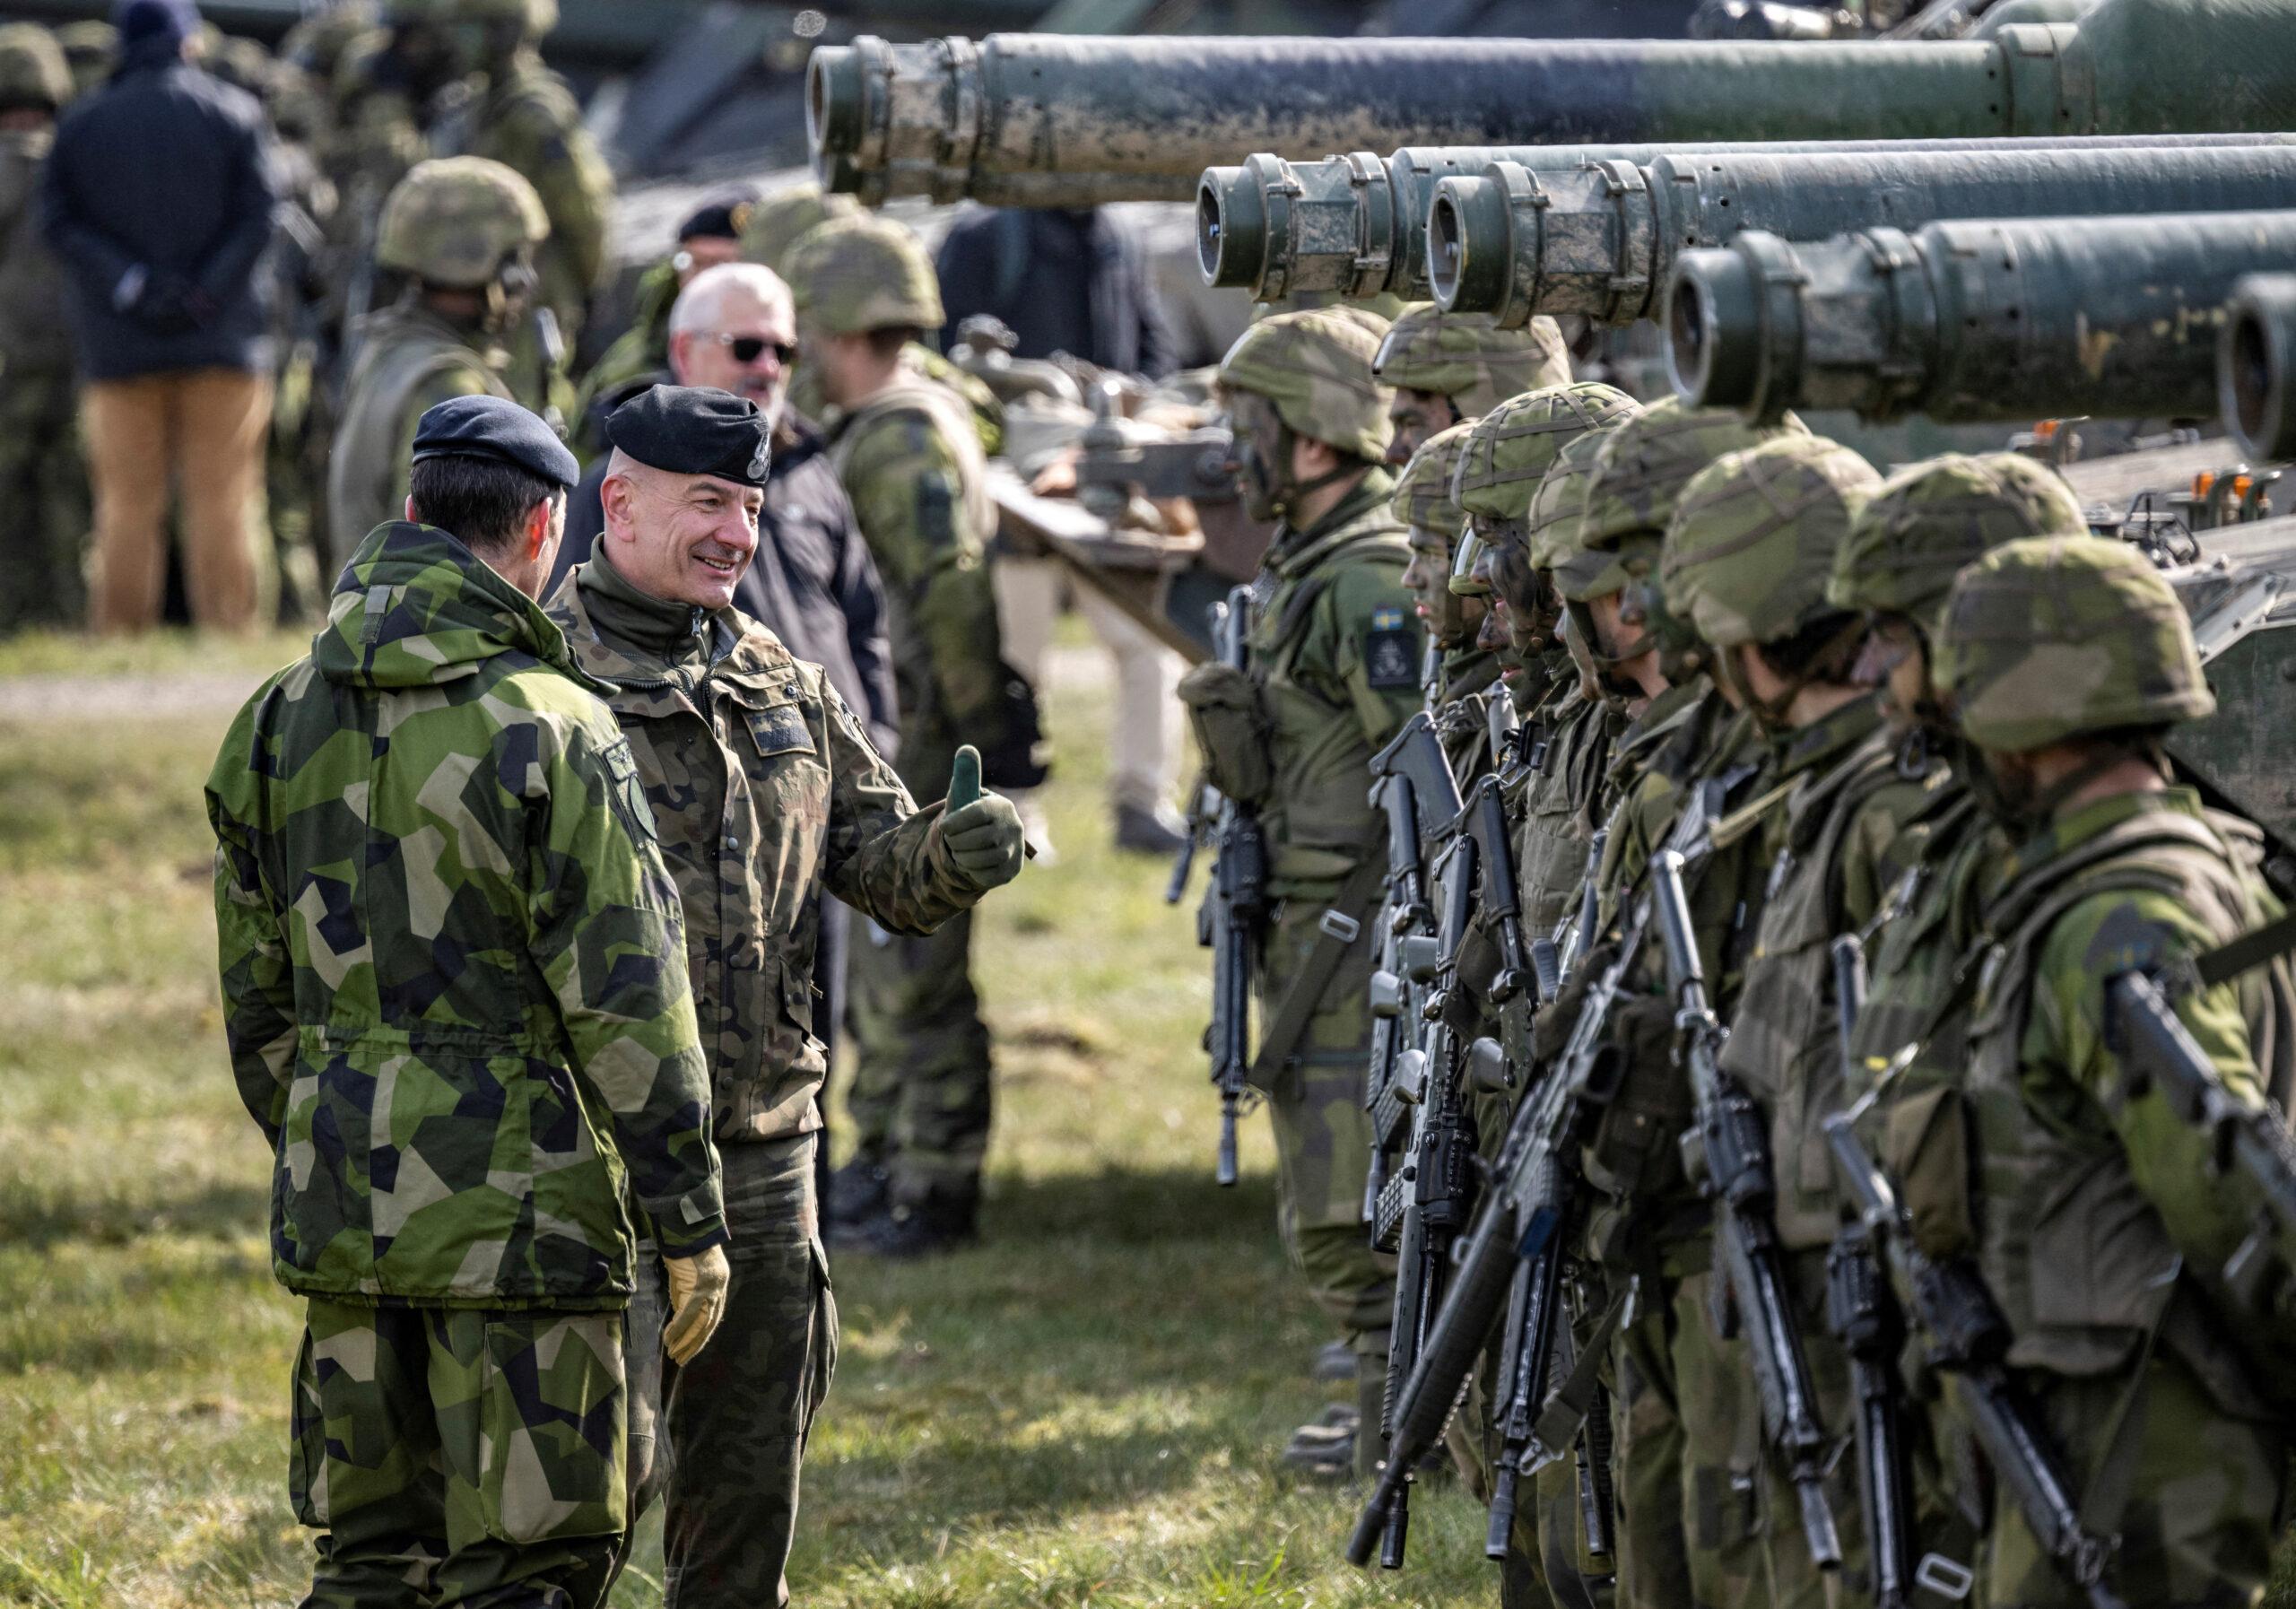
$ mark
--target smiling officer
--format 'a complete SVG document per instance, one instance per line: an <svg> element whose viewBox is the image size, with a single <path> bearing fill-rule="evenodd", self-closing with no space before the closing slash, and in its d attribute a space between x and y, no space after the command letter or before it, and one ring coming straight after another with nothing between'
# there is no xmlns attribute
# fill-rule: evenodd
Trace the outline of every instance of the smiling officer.
<svg viewBox="0 0 2296 1609"><path fill-rule="evenodd" d="M617 409L604 427L614 451L603 491L605 527L590 558L561 582L549 606L583 669L616 688L608 700L629 739L687 920L687 952L724 1164L733 1274L720 1343L655 1385L633 1370L632 1514L666 1487L665 1588L671 1606L782 1603L802 1449L833 1368L836 1320L819 1233L813 1156L825 1056L811 1032L818 894L823 887L892 932L925 935L1015 875L1022 857L1022 827L1012 804L993 793L920 810L820 667L796 659L773 633L731 605L756 549L771 423L750 401L715 389L657 386ZM660 1308L642 1294L631 1313L633 1358L655 1356L639 1337ZM657 1442L656 1413L666 1419L666 1449Z"/></svg>

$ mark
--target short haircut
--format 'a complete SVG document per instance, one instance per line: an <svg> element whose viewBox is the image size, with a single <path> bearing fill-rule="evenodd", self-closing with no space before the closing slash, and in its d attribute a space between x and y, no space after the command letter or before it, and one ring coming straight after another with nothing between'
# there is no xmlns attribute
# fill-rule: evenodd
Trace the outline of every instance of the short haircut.
<svg viewBox="0 0 2296 1609"><path fill-rule="evenodd" d="M477 553L506 554L514 546L528 512L539 502L554 500L563 493L560 485L500 459L472 456L445 455L422 459L413 464L410 488L418 522L449 533Z"/></svg>
<svg viewBox="0 0 2296 1609"><path fill-rule="evenodd" d="M762 304L789 306L792 295L787 283L770 268L755 263L737 262L715 265L696 274L679 294L670 313L669 329L672 335L712 331L723 315L725 302L736 292L744 292Z"/></svg>

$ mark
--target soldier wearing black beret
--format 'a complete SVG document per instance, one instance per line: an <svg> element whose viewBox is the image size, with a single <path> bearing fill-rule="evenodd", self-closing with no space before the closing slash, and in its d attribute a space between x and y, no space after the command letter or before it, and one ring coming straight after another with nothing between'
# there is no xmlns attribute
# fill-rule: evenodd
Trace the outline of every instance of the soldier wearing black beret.
<svg viewBox="0 0 2296 1609"><path fill-rule="evenodd" d="M552 571L564 531L567 493L579 479L578 463L545 422L516 403L488 395L458 396L434 405L420 416L413 439L405 519L447 531L520 591L539 597Z"/></svg>
<svg viewBox="0 0 2296 1609"><path fill-rule="evenodd" d="M612 454L601 494L605 525L587 560L567 574L547 605L583 670L609 684L686 918L687 958L712 1074L713 1132L725 1167L733 1273L726 1326L714 1344L684 1364L652 1372L661 1351L644 1338L664 1316L659 1281L644 1287L631 1312L631 1521L657 1497L665 1501L665 1584L670 1609L787 1602L784 1571L796 1503L799 1456L828 1380L836 1321L819 1239L814 1163L826 1057L810 1028L821 896L824 890L897 935L930 934L1016 874L1023 856L1021 820L1009 800L978 791L978 755L948 799L918 808L820 666L796 658L775 634L733 605L735 586L755 552L771 423L749 400L711 388L656 386L623 404L604 421Z"/></svg>

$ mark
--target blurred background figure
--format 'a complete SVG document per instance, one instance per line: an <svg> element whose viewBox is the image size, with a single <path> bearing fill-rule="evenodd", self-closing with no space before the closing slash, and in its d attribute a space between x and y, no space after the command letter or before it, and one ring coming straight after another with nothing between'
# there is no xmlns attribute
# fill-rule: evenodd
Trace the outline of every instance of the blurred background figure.
<svg viewBox="0 0 2296 1609"><path fill-rule="evenodd" d="M982 209L952 225L935 257L947 319L942 329L943 350L953 348L959 326L979 315L993 317L1012 332L1011 356L1023 360L1064 357L1116 374L1162 380L1178 366L1172 339L1138 240L1105 209ZM1109 767L1114 841L1125 850L1167 857L1178 850L1185 829L1170 801L1178 715L1174 691L1180 670L1178 657L1091 589L1079 587L1074 601L1115 663L1118 704ZM1044 685L1046 655L1068 585L1065 565L1056 559L1004 553L994 568L1007 660L1035 685ZM1042 813L1031 797L1015 796L1040 857L1052 848Z"/></svg>
<svg viewBox="0 0 2296 1609"><path fill-rule="evenodd" d="M74 92L66 58L54 38L35 24L0 26L0 501L10 512L0 530L0 566L8 581L0 590L0 635L30 626L76 627L85 610L84 558L90 503L75 422L73 360L62 272L39 230L36 203L42 169L52 146L57 115Z"/></svg>
<svg viewBox="0 0 2296 1609"><path fill-rule="evenodd" d="M122 61L109 82L74 106L58 130L40 191L44 233L66 266L83 393L83 421L93 485L96 544L92 622L100 631L140 631L158 622L165 577L165 523L171 482L181 496L186 585L194 624L239 632L254 628L259 613L257 550L263 449L272 405L271 279L259 269L272 240L276 201L264 112L255 100L194 65L186 48L200 23L191 0L126 0L116 11Z"/></svg>
<svg viewBox="0 0 2296 1609"><path fill-rule="evenodd" d="M603 419L623 401L659 381L670 366L670 322L673 305L696 275L717 265L734 263L744 256L741 239L757 195L745 186L709 199L680 225L672 256L647 269L636 283L631 326L613 341L583 380L579 390L578 444L587 457L604 452Z"/></svg>

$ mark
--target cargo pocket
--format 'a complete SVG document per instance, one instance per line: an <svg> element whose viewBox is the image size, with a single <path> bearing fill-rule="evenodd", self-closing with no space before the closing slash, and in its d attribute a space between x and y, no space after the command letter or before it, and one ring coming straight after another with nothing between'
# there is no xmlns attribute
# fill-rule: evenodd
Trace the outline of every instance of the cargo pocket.
<svg viewBox="0 0 2296 1609"><path fill-rule="evenodd" d="M621 1313L515 1317L485 1324L479 1421L483 1434L479 1495L486 1535L519 1544L616 1534L626 1528L627 1390Z"/></svg>
<svg viewBox="0 0 2296 1609"><path fill-rule="evenodd" d="M1975 1251L1977 1243L1971 1199L1971 1153L1969 1110L1956 1090L1942 1084L1912 1095L1890 1109L1883 1139L1883 1166L1899 1187L1902 1203L1911 1219L1917 1245L1932 1260L1941 1260Z"/></svg>
<svg viewBox="0 0 2296 1609"><path fill-rule="evenodd" d="M839 1319L828 1261L822 1241L817 1234L809 1237L808 1246L815 1283L814 1331L811 1376L807 1387L807 1408L800 1436L801 1448L806 1439L832 1384L839 1353Z"/></svg>
<svg viewBox="0 0 2296 1609"><path fill-rule="evenodd" d="M297 1522L307 1527L324 1530L330 1526L325 1408L314 1356L314 1338L306 1327L293 1369L291 1407L291 1498Z"/></svg>

